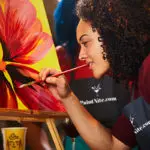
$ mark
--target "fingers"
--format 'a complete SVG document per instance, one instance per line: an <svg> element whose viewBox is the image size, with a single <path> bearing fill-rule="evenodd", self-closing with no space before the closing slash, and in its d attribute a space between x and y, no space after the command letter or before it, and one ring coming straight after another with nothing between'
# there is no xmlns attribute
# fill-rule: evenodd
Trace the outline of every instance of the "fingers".
<svg viewBox="0 0 150 150"><path fill-rule="evenodd" d="M45 81L47 83L55 85L57 82L56 80L58 79L55 77L47 77Z"/></svg>
<svg viewBox="0 0 150 150"><path fill-rule="evenodd" d="M48 81L50 80L49 77L50 79L49 75L50 76L58 73L61 72L54 69L49 68L45 68L41 70L39 74L39 78L43 81Z"/></svg>
<svg viewBox="0 0 150 150"><path fill-rule="evenodd" d="M49 70L49 68L45 68L41 70L39 74L39 78L43 81L45 80L49 73L50 68Z"/></svg>

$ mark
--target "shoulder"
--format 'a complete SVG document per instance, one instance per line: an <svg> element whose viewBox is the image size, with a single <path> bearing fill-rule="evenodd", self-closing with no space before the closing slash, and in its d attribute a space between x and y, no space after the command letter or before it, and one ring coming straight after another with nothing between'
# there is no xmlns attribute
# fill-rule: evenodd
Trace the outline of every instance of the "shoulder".
<svg viewBox="0 0 150 150"><path fill-rule="evenodd" d="M147 71L149 70L146 70L150 68L150 53L145 59L143 62L139 72L140 72L140 74L143 69Z"/></svg>
<svg viewBox="0 0 150 150"><path fill-rule="evenodd" d="M129 118L125 118L127 117L123 115L121 116L120 116L115 124L112 129L112 133L114 137L115 137L126 145L128 145L130 147L134 147L136 144L136 140L133 127L128 119Z"/></svg>
<svg viewBox="0 0 150 150"><path fill-rule="evenodd" d="M145 100L149 103L150 103L150 87L149 89L150 85L150 55L148 55L145 60L144 60L142 65L139 71L138 86L140 96L143 96Z"/></svg>

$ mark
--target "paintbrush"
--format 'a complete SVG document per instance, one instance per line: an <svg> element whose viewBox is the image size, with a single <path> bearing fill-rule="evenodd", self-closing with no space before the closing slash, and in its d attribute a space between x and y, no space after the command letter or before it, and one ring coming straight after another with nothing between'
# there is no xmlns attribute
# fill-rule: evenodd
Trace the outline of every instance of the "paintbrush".
<svg viewBox="0 0 150 150"><path fill-rule="evenodd" d="M74 71L88 66L88 64L85 64L80 66L67 70L66 70L57 74L51 75L51 77L57 77L61 75L69 73ZM36 83L43 82L42 80L35 80L27 83L23 84L22 83L19 87L18 85L18 88L23 88L31 85Z"/></svg>

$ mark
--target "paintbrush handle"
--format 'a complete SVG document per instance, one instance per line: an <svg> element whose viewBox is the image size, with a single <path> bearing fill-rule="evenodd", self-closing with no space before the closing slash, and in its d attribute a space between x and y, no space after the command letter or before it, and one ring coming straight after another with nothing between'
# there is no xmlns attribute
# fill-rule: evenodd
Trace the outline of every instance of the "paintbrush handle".
<svg viewBox="0 0 150 150"><path fill-rule="evenodd" d="M57 74L51 75L51 77L57 77L61 75L66 74L79 69L83 68L88 66L88 64L85 64L80 66L64 71ZM23 88L31 85L36 83L43 82L40 80L34 80L36 81L32 81L28 83L20 85L18 88Z"/></svg>
<svg viewBox="0 0 150 150"><path fill-rule="evenodd" d="M64 71L57 74L52 75L52 77L57 77L64 74L69 73L76 70L83 68L89 65L87 64L86 64L79 66L65 71Z"/></svg>

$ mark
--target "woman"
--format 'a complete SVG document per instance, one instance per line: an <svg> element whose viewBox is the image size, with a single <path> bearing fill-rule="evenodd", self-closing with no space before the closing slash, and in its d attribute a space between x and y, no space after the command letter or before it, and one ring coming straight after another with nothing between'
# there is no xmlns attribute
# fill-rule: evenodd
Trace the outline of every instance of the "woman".
<svg viewBox="0 0 150 150"><path fill-rule="evenodd" d="M79 0L77 6L77 13L80 19L77 29L77 38L78 42L81 46L79 57L81 60L85 60L89 65L89 67L92 71L95 78L99 79L104 75L109 73L118 80L122 80L127 83L134 83L133 90L135 102L134 100L124 108L123 115L118 120L114 126L112 132L110 132L97 121L86 111L72 91L70 89L64 77L65 76L55 77L50 77L47 75L59 73L56 70L47 68L42 70L39 75L42 80L46 82L56 98L58 98L64 105L68 113L81 136L92 149L113 150L128 150L138 144L142 149L147 150L150 148L150 129L149 125L150 115L150 108L149 104L150 90L149 92L150 81L149 77L150 73L150 58L149 54L150 46L150 4L148 0L132 0L128 1L120 0Z"/></svg>
<svg viewBox="0 0 150 150"><path fill-rule="evenodd" d="M129 91L121 84L115 82L112 77L107 76L107 75L100 79L94 79L91 70L87 67L80 70L75 71L70 74L68 73L66 77L69 82L69 85L73 91L80 101L80 102L92 116L107 128L111 130L112 127L121 113L121 111L125 105L129 102ZM62 0L58 4L54 12L55 33L56 37L56 42L57 46L56 49L60 65L62 71L75 67L82 65L84 62L78 59L79 51L79 47L77 43L76 36L76 30L79 20L75 13L75 5L77 0ZM79 150L88 150L90 149L84 141L80 136L76 130L70 119L66 119L63 124L63 128L65 132L64 145L64 150L72 150L70 149Z"/></svg>

